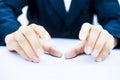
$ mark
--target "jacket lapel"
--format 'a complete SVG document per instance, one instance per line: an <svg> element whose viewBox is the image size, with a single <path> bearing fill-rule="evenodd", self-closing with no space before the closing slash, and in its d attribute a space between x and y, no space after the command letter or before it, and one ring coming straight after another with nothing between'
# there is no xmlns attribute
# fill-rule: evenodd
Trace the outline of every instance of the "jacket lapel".
<svg viewBox="0 0 120 80"><path fill-rule="evenodd" d="M78 16L81 10L82 8L83 10L82 0L72 0L71 5L69 11L69 13L67 14L65 22L67 28L68 27L69 29L69 26L73 24L75 20Z"/></svg>
<svg viewBox="0 0 120 80"><path fill-rule="evenodd" d="M50 0L50 2L52 6L54 9L63 20L65 19L66 11L65 13L65 8L63 0Z"/></svg>
<svg viewBox="0 0 120 80"><path fill-rule="evenodd" d="M80 13L81 9L84 9L83 5L86 5L81 3L85 2L82 0L72 0L70 8L68 13L66 13L65 6L64 5L64 1L62 0L50 0L50 2L52 6L54 9L62 19L64 21L66 22L64 22L67 29L70 29L70 27L74 22L76 18L77 18Z"/></svg>

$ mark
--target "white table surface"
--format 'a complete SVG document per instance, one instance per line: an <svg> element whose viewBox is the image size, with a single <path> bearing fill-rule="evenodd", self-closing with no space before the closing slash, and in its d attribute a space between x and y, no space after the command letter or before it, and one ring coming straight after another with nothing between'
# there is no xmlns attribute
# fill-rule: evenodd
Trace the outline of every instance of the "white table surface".
<svg viewBox="0 0 120 80"><path fill-rule="evenodd" d="M95 62L95 59L92 57L88 55L82 55L77 57L73 59L64 59L64 57L60 58L58 58L45 54L41 56L41 60L40 63L35 63L29 62L25 60L20 56L14 53L8 51L6 47L0 47L0 80L120 80L120 50L112 50L110 55L109 55L105 61L101 62ZM57 46L57 48L63 52L64 53L74 46L81 42L79 40L71 39L59 39L61 38L54 39L56 38L52 39L52 43Z"/></svg>

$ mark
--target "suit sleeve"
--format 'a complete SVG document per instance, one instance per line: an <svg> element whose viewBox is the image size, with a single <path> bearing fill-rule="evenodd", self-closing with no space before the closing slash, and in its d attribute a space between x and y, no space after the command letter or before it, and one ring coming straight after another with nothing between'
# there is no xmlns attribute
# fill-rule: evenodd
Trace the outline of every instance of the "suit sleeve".
<svg viewBox="0 0 120 80"><path fill-rule="evenodd" d="M5 44L5 40L4 40L6 35L7 35L15 31L19 28L21 24L17 21L17 17L22 13L22 9L27 3L27 1L23 0L25 1L21 0L0 0L0 46L4 46Z"/></svg>
<svg viewBox="0 0 120 80"><path fill-rule="evenodd" d="M94 8L98 17L98 21L103 27L105 29L111 34L115 37L118 38L119 43L117 47L120 47L120 7L118 1L119 0L93 0L95 1L94 5L95 4Z"/></svg>

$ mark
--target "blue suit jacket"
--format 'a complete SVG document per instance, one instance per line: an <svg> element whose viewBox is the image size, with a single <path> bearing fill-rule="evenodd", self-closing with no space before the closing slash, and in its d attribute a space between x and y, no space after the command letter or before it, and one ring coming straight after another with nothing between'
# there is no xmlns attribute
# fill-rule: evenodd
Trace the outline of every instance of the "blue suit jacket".
<svg viewBox="0 0 120 80"><path fill-rule="evenodd" d="M80 30L81 26L84 22L87 22L92 23L93 21L93 15L96 14L99 22L103 27L105 29L114 36L118 38L120 38L120 8L117 0L72 0L72 1L69 13L66 13L65 8L63 1L64 0L2 0L2 1L0 0L0 45L5 45L4 39L6 35L15 31L20 27L20 23L17 21L17 17L22 13L21 10L24 6L28 5L28 11L27 15L29 22L29 24L34 23L44 26L47 31L49 32L52 37L59 37L74 38L78 38L78 34Z"/></svg>

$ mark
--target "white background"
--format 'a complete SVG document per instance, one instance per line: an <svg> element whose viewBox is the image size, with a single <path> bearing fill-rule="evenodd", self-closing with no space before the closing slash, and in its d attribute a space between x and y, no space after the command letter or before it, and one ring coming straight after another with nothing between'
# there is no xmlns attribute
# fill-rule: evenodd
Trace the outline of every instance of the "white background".
<svg viewBox="0 0 120 80"><path fill-rule="evenodd" d="M94 57L92 57L88 55L82 55L75 57L77 58L69 59L65 59L64 56L61 58L57 58L49 55L43 54L41 57L40 63L35 63L29 62L23 59L21 56L11 52L10 53L6 47L0 47L0 80L120 80L120 50L112 50L110 55L104 61L100 62L96 62ZM60 39L56 38L58 39L52 39L51 43L55 45L64 55L65 53L65 52L69 50L74 46L78 45L80 42L80 40L70 39Z"/></svg>

